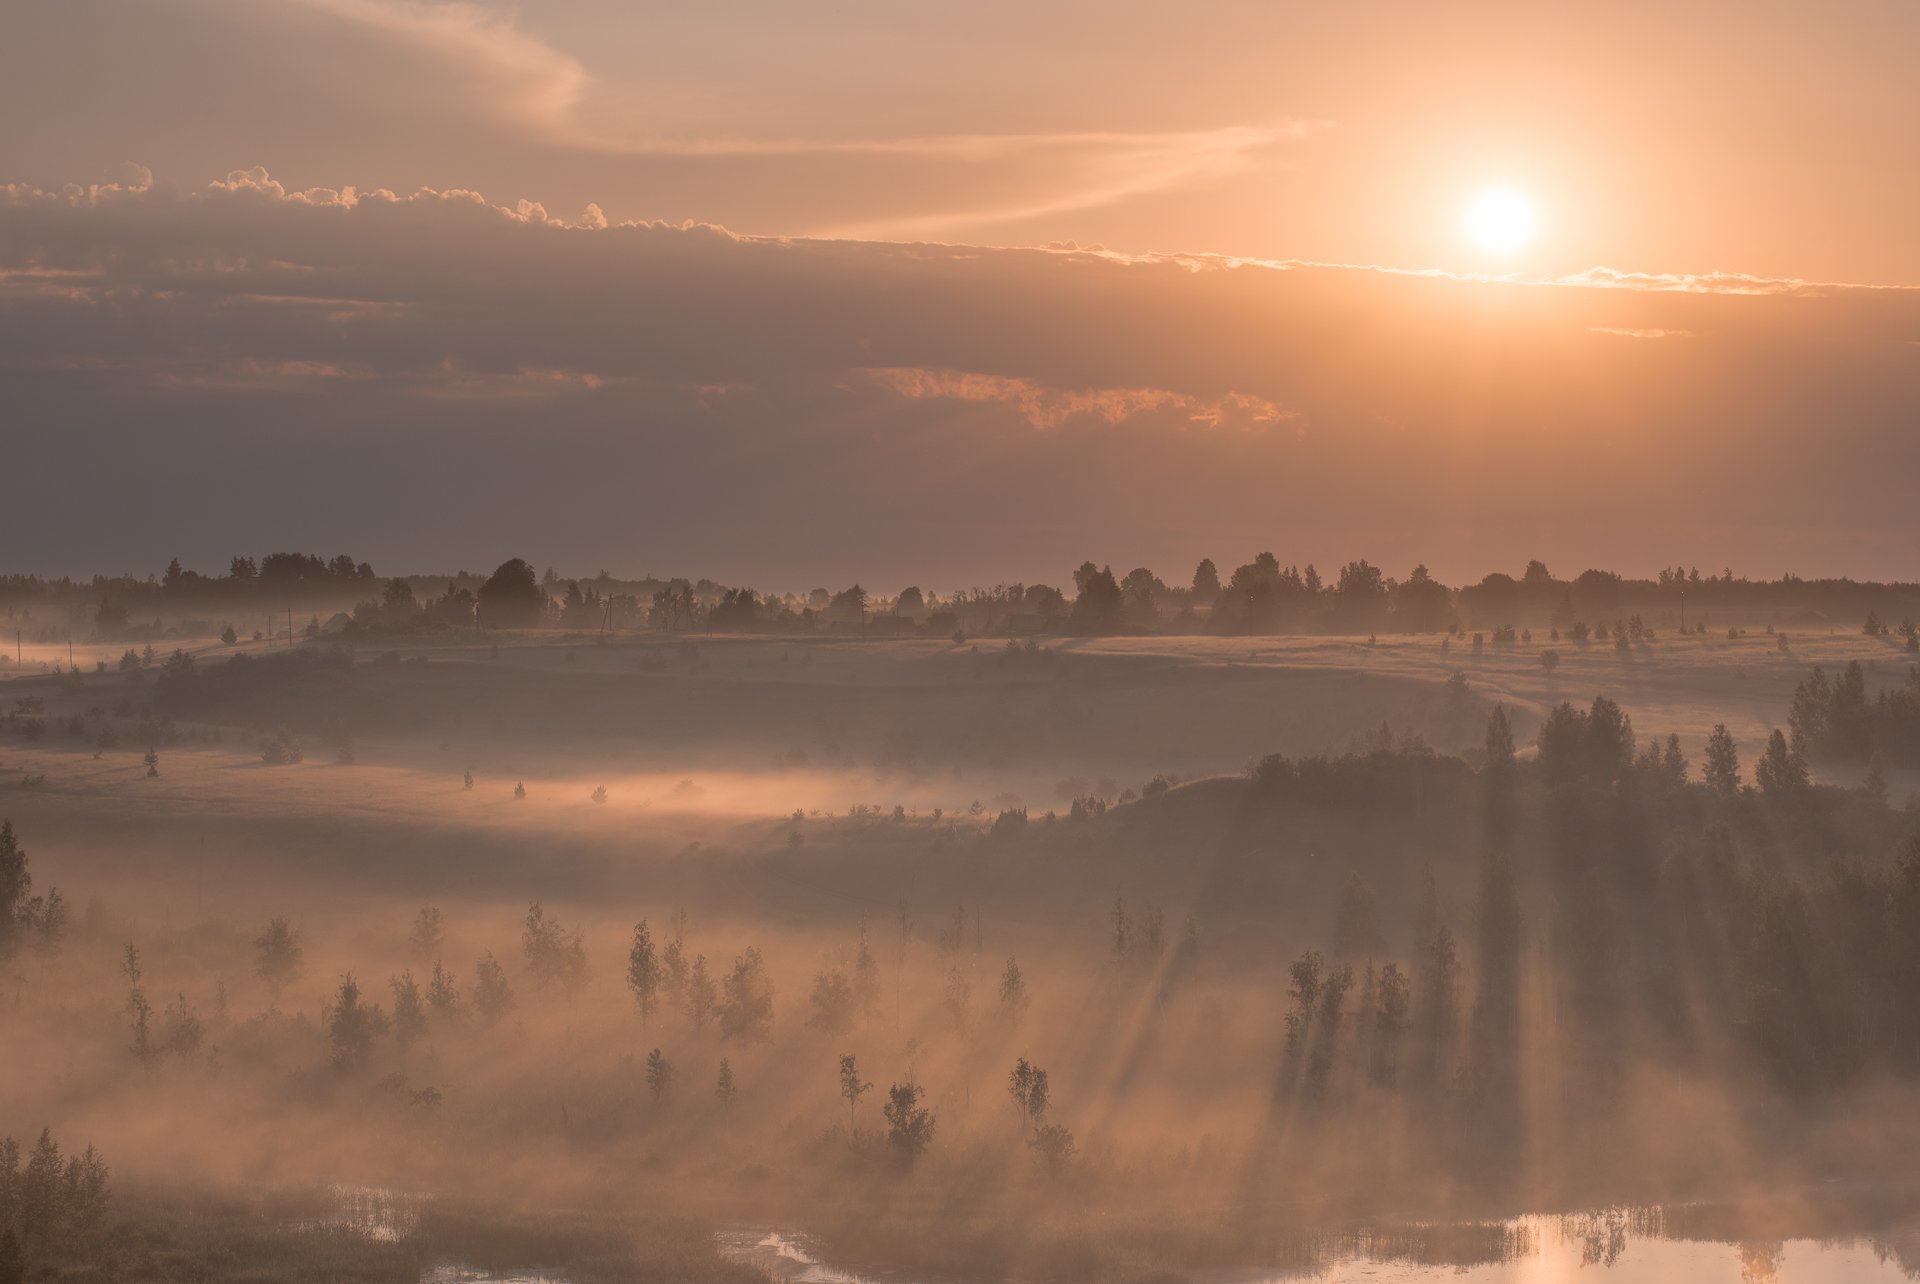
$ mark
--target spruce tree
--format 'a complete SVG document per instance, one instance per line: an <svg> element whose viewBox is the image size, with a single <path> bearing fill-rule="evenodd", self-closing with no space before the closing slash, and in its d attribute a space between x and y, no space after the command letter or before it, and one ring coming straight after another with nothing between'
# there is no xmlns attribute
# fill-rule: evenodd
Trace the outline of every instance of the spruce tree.
<svg viewBox="0 0 1920 1284"><path fill-rule="evenodd" d="M637 1001L644 1029L657 1008L662 981L662 971L651 937L647 921L643 919L635 925L628 963L627 984Z"/></svg>

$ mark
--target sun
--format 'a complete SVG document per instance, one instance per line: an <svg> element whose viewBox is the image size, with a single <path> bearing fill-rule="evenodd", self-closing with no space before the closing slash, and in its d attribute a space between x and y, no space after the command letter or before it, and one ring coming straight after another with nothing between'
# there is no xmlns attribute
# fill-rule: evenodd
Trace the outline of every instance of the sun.
<svg viewBox="0 0 1920 1284"><path fill-rule="evenodd" d="M1522 195L1507 188L1485 191L1474 201L1467 213L1466 227L1471 239L1482 249L1493 254L1510 254L1524 247L1530 239L1534 228L1534 212L1532 204Z"/></svg>

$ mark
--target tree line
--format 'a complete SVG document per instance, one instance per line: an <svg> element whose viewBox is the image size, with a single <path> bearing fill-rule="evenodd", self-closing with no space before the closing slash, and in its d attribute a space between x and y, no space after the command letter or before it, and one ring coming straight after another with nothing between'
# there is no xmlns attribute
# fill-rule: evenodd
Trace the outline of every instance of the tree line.
<svg viewBox="0 0 1920 1284"><path fill-rule="evenodd" d="M176 558L158 578L96 576L89 581L22 575L0 576L0 605L21 619L35 606L92 601L92 632L103 639L154 633L153 619L162 609L208 608L255 598L270 604L365 593L350 614L354 627L380 630L467 627L680 632L900 633L939 637L1045 633L1206 632L1234 634L1433 632L1527 620L1574 634L1637 614L1699 631L1709 617L1744 619L1784 612L1867 621L1870 634L1903 636L1909 650L1920 651L1920 585L1782 576L1759 579L1674 566L1642 579L1593 568L1563 580L1535 559L1517 576L1497 571L1458 587L1441 583L1421 564L1398 580L1363 558L1326 573L1262 552L1224 577L1212 559L1202 559L1189 577L1165 578L1144 566L1123 573L1087 560L1073 571L1072 595L1049 584L1005 584L939 594L914 584L888 596L861 587L776 593L700 579L566 578L513 557L487 575L377 577L369 562L294 553L233 557L224 576L184 569Z"/></svg>

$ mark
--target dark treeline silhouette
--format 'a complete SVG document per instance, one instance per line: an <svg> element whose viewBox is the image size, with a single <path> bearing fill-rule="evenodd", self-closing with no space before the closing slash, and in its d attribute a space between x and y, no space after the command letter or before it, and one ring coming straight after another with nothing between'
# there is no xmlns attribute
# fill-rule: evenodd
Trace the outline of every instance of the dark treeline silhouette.
<svg viewBox="0 0 1920 1284"><path fill-rule="evenodd" d="M1592 569L1564 581L1533 560L1518 577L1497 571L1470 585L1447 586L1418 565L1400 580L1364 560L1348 561L1329 577L1263 552L1222 579L1212 560L1202 561L1186 582L1168 582L1145 566L1121 574L1088 560L1073 572L1072 596L1050 585L1013 583L940 594L912 585L889 597L860 587L778 594L701 579L565 578L515 557L490 574L412 575L381 580L366 562L288 553L233 558L226 575L203 575L172 562L163 575L144 578L96 576L88 582L17 574L0 578L0 607L37 641L148 639L221 631L230 643L258 633L254 612L267 622L266 637L285 637L286 625L266 617L291 608L308 616L292 622L297 632L555 628L572 631L747 632L947 636L1157 633L1288 634L1455 633L1527 629L1580 645L1613 638L1649 641L1656 630L1701 633L1771 623L1807 628L1866 621L1866 631L1920 651L1920 585L1784 576L1768 581L1673 567L1648 580Z"/></svg>
<svg viewBox="0 0 1920 1284"><path fill-rule="evenodd" d="M235 608L258 601L270 606L363 591L377 580L370 564L342 553L329 560L313 554L277 552L258 558L237 554L224 574L207 574L184 568L176 557L161 574L144 577L97 575L86 581L16 573L0 577L0 606L12 613L29 611L36 606L70 605L79 600L95 604L92 624L102 637L138 636L144 620L161 612L221 605Z"/></svg>

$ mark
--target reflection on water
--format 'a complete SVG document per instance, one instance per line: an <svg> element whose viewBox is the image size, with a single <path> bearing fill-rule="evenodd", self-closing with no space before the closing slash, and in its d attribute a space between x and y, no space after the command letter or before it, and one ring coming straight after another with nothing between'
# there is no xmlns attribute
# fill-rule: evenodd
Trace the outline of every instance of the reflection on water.
<svg viewBox="0 0 1920 1284"><path fill-rule="evenodd" d="M1530 1258L1536 1251L1537 1228L1528 1218L1511 1221L1451 1223L1419 1223L1385 1227L1369 1227L1332 1238L1318 1247L1317 1257L1341 1261L1398 1262L1412 1265L1457 1267L1504 1263Z"/></svg>
<svg viewBox="0 0 1920 1284"><path fill-rule="evenodd" d="M826 1266L815 1260L798 1238L775 1231L736 1228L717 1232L716 1239L722 1257L757 1267L777 1284L866 1284L867 1279L879 1279L883 1276L865 1277Z"/></svg>
<svg viewBox="0 0 1920 1284"><path fill-rule="evenodd" d="M567 1284L565 1277L556 1275L517 1273L497 1274L475 1269L458 1262L442 1262L422 1272L420 1284Z"/></svg>
<svg viewBox="0 0 1920 1284"><path fill-rule="evenodd" d="M1887 1242L1867 1239L1795 1239L1748 1242L1674 1238L1662 1233L1658 1211L1610 1209L1559 1217L1527 1217L1508 1222L1516 1252L1494 1260L1417 1261L1400 1254L1387 1259L1359 1254L1335 1258L1314 1278L1324 1284L1435 1284L1442 1280L1471 1284L1554 1284L1591 1281L1595 1284L1872 1284L1917 1279Z"/></svg>
<svg viewBox="0 0 1920 1284"><path fill-rule="evenodd" d="M327 1189L329 1209L320 1216L304 1218L295 1223L296 1229L342 1231L375 1243L400 1243L418 1234L425 1198L389 1188L360 1184L337 1184ZM450 1257L422 1269L419 1284L569 1284L566 1276L537 1270L487 1271Z"/></svg>
<svg viewBox="0 0 1920 1284"><path fill-rule="evenodd" d="M322 1216L304 1219L296 1224L303 1229L339 1229L376 1243L398 1243L417 1231L423 1201L420 1197L382 1187L359 1184L338 1184L329 1188L328 1194L332 1207Z"/></svg>
<svg viewBox="0 0 1920 1284"><path fill-rule="evenodd" d="M1427 1223L1356 1231L1325 1238L1314 1255L1318 1266L1305 1272L1260 1270L1192 1272L1194 1284L1407 1284L1843 1284L1889 1284L1920 1279L1920 1238L1910 1231L1871 1236L1738 1241L1685 1236L1665 1210L1619 1208L1556 1216L1529 1216L1502 1222L1451 1224ZM880 1271L858 1274L826 1264L796 1234L760 1229L730 1229L716 1236L722 1256L763 1269L777 1284L912 1284L906 1277Z"/></svg>

